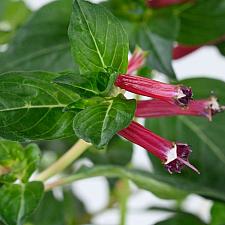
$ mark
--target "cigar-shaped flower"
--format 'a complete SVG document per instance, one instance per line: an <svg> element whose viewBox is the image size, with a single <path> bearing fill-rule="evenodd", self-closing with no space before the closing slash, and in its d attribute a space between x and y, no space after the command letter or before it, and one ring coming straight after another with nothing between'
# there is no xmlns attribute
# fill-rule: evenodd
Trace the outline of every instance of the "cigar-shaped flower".
<svg viewBox="0 0 225 225"><path fill-rule="evenodd" d="M150 97L159 99L168 102L172 104L176 104L180 106L187 106L189 102L192 98L192 92L191 88L180 85L175 85L163 83L161 82L146 78L137 76L125 75L119 75L115 83L115 85L121 88L134 93L137 94Z"/></svg>
<svg viewBox="0 0 225 225"><path fill-rule="evenodd" d="M167 7L171 5L178 4L180 4L191 1L189 0L148 0L148 5L152 8L160 8Z"/></svg>
<svg viewBox="0 0 225 225"><path fill-rule="evenodd" d="M137 47L131 57L128 64L128 68L127 73L130 74L131 74L139 69L144 65L145 61L145 60L147 53L141 49L142 48Z"/></svg>
<svg viewBox="0 0 225 225"><path fill-rule="evenodd" d="M224 111L225 107L224 106L220 106L218 102L216 97L213 96L208 99L204 99L196 100L191 101L187 107L182 108L176 105L173 105L169 103L159 100L156 99L150 100L137 101L136 117L144 117L142 118L155 117L174 116L181 115L200 116L207 117L210 121L212 120L212 116L216 114L217 113Z"/></svg>
<svg viewBox="0 0 225 225"><path fill-rule="evenodd" d="M152 154L160 159L164 164L166 169L171 173L175 172L180 173L182 168L186 165L196 172L199 173L195 167L189 163L189 155L191 151L189 146L187 144L177 143L171 142L155 134L138 123L133 121L128 127L118 132L119 135L136 144L142 147Z"/></svg>

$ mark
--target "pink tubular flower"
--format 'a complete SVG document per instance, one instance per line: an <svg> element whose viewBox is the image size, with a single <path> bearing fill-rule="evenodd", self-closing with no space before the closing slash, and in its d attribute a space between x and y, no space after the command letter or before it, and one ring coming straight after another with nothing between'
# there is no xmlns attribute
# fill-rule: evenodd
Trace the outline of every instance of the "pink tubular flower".
<svg viewBox="0 0 225 225"><path fill-rule="evenodd" d="M167 7L171 5L178 4L180 4L191 1L189 0L148 0L148 5L152 8L158 8Z"/></svg>
<svg viewBox="0 0 225 225"><path fill-rule="evenodd" d="M192 89L181 85L175 85L167 84L146 78L137 76L125 75L119 75L115 83L115 85L121 88L134 93L141 95L159 99L170 103L173 104L175 103L180 106L187 106L189 102L192 98Z"/></svg>
<svg viewBox="0 0 225 225"><path fill-rule="evenodd" d="M225 110L225 107L218 104L216 97L213 97L213 96L208 99L195 100L191 101L187 107L182 108L178 106L170 104L166 102L159 100L147 100L139 101L137 102L136 117L141 117L145 118L152 117L175 116L180 115L201 116L206 117L211 121L212 120L212 116L216 114Z"/></svg>
<svg viewBox="0 0 225 225"><path fill-rule="evenodd" d="M193 52L197 50L202 47L201 45L197 46L188 46L179 44L178 46L177 44L177 46L173 48L173 58L174 60L179 59L187 55L188 55Z"/></svg>
<svg viewBox="0 0 225 225"><path fill-rule="evenodd" d="M166 169L171 173L175 172L180 173L182 168L186 165L196 172L199 173L199 172L194 166L190 164L188 160L190 152L191 152L190 147L186 144L178 143L174 143L167 140L155 134L141 125L133 121L128 127L118 132L119 135L138 145L139 145L160 159L164 164Z"/></svg>
<svg viewBox="0 0 225 225"><path fill-rule="evenodd" d="M146 52L142 51L143 50L138 47L137 47L134 52L132 56L129 61L127 73L130 74L131 74L143 66L145 62Z"/></svg>

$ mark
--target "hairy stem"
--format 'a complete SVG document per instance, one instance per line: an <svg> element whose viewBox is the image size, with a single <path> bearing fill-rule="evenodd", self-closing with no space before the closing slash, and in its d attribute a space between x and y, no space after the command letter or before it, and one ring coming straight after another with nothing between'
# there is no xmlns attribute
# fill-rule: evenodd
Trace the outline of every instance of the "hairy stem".
<svg viewBox="0 0 225 225"><path fill-rule="evenodd" d="M92 145L88 143L81 139L79 140L61 157L54 163L49 167L38 175L35 180L44 181L53 176L64 170L67 167L76 159L87 149Z"/></svg>

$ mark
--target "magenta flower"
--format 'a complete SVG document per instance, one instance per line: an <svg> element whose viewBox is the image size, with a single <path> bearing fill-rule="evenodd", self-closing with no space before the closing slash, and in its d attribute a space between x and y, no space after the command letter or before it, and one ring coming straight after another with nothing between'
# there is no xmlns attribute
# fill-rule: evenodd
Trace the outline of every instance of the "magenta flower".
<svg viewBox="0 0 225 225"><path fill-rule="evenodd" d="M141 50L141 49L137 47L134 52L132 56L129 61L127 73L130 74L131 74L143 66L145 62L145 58L147 54L147 53Z"/></svg>
<svg viewBox="0 0 225 225"><path fill-rule="evenodd" d="M179 59L187 55L188 55L193 52L197 50L203 46L204 45L194 46L187 46L179 44L178 46L177 44L177 46L173 48L173 58L174 60Z"/></svg>
<svg viewBox="0 0 225 225"><path fill-rule="evenodd" d="M125 75L119 75L115 83L115 85L121 88L134 93L137 94L150 97L159 99L168 102L172 104L176 104L180 106L187 106L189 102L192 98L192 92L191 88L180 85L175 85L167 84L146 78L137 76Z"/></svg>
<svg viewBox="0 0 225 225"><path fill-rule="evenodd" d="M225 107L219 105L216 98L215 97L211 97L208 99L194 100L190 102L188 106L182 108L178 106L170 104L166 102L159 100L149 100L139 101L137 102L136 117L141 117L145 118L152 117L175 116L180 115L201 116L206 117L211 121L212 120L212 116L219 112L224 111Z"/></svg>
<svg viewBox="0 0 225 225"><path fill-rule="evenodd" d="M196 172L199 173L199 172L194 166L190 164L188 159L191 151L189 146L187 144L177 143L171 142L155 134L138 123L133 121L128 127L118 132L119 135L136 144L144 148L151 153L157 157L162 161L169 173L174 173L172 172L180 173L182 168L186 165Z"/></svg>

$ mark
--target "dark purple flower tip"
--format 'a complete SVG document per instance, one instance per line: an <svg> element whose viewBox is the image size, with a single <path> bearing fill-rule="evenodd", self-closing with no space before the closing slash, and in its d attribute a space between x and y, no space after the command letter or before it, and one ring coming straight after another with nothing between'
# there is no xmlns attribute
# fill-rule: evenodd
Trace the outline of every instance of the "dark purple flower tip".
<svg viewBox="0 0 225 225"><path fill-rule="evenodd" d="M171 173L171 174L175 172L176 173L181 173L181 170L186 166L190 167L193 170L197 173L200 174L200 173L194 166L189 163L189 156L191 152L190 146L186 144L178 143L175 144L177 152L177 156L174 160L167 163L165 163L165 168L169 171L167 172Z"/></svg>
<svg viewBox="0 0 225 225"><path fill-rule="evenodd" d="M187 106L190 101L190 100L194 99L192 98L193 96L192 89L189 87L184 86L180 86L179 89L179 93L177 97L176 98L176 103L180 106Z"/></svg>

